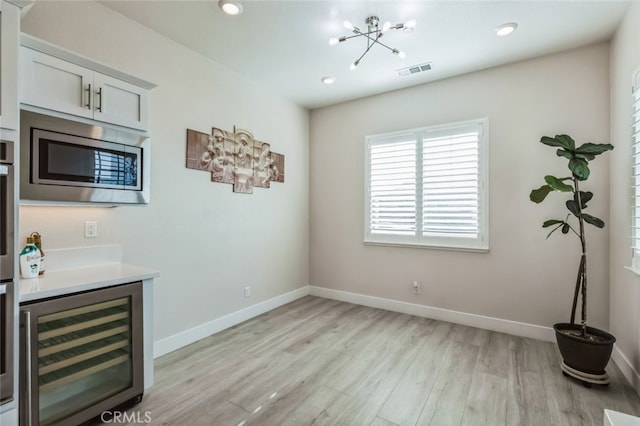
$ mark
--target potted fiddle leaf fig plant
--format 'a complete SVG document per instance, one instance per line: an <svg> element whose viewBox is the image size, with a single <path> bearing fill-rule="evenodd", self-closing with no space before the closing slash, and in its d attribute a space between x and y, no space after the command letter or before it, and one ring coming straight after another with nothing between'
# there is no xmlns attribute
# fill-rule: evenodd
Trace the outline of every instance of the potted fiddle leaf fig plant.
<svg viewBox="0 0 640 426"><path fill-rule="evenodd" d="M551 147L557 148L556 155L568 160L569 176L559 177L550 175L544 176L545 184L530 192L530 200L539 204L552 192L566 193L569 197L565 204L567 211L563 218L545 220L542 228L550 228L547 238L557 231L576 237L579 243L580 255L571 313L569 323L560 323L554 324L557 343L563 360L562 369L564 375L574 377L589 387L593 384L609 384L605 368L609 361L615 340L614 336L604 331L587 325L587 271L586 224L602 229L605 225L604 221L586 212L588 205L594 195L589 191L583 191L580 187L590 176L589 162L598 156L614 148L611 144L585 143L578 147L570 136L564 134L553 137L543 136L540 142ZM579 296L581 300L580 308L581 316L579 325L575 320Z"/></svg>

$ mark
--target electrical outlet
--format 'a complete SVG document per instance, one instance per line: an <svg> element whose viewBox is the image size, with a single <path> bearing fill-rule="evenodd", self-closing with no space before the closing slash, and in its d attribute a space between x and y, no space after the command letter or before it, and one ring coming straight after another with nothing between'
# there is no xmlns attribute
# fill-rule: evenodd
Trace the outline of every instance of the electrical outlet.
<svg viewBox="0 0 640 426"><path fill-rule="evenodd" d="M98 235L98 223L95 221L85 221L84 225L85 237L86 238L96 238Z"/></svg>
<svg viewBox="0 0 640 426"><path fill-rule="evenodd" d="M414 281L412 285L413 289L413 293L416 295L419 295L421 292L421 285L419 282L415 281Z"/></svg>
<svg viewBox="0 0 640 426"><path fill-rule="evenodd" d="M245 286L244 289L244 296L245 298L249 298L251 295L251 287L249 286Z"/></svg>

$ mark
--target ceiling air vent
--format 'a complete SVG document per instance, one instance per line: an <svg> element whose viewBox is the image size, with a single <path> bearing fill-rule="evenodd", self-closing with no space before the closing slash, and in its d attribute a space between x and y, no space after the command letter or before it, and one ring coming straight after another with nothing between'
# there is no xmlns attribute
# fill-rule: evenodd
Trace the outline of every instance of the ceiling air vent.
<svg viewBox="0 0 640 426"><path fill-rule="evenodd" d="M420 64L419 64L404 68L397 70L398 74L401 76L406 76L416 74L427 71L432 69L431 62Z"/></svg>

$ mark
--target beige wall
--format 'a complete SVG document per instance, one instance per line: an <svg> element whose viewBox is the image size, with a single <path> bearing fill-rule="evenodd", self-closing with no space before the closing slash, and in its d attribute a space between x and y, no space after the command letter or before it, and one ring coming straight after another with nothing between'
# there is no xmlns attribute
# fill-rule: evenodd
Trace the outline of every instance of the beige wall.
<svg viewBox="0 0 640 426"><path fill-rule="evenodd" d="M21 207L21 239L35 229L42 233L46 249L117 243L123 245L125 261L157 269L161 274L156 287L155 340L159 340L308 284L308 146L309 120L307 111L264 90L227 69L149 30L94 2L37 2L22 21L23 31L157 84L150 97L150 116L152 143L152 202L147 206L110 208ZM231 130L234 125L252 132L257 139L272 143L273 150L286 155L286 183L272 185L272 189L256 189L252 195L234 194L230 185L212 184L208 173L185 168L186 128L207 132L214 126ZM94 241L83 238L84 220L98 220L100 236ZM252 286L252 298L243 299L243 286Z"/></svg>
<svg viewBox="0 0 640 426"><path fill-rule="evenodd" d="M312 285L475 314L546 326L568 319L579 254L578 239L557 234L547 241L541 225L545 219L564 216L564 196L552 194L553 202L535 206L528 198L529 190L542 184L544 174L567 175L566 162L556 157L553 149L538 143L541 136L567 132L579 142L609 140L609 99L608 44L587 47L312 111L310 152L311 188L310 281ZM481 253L363 245L363 181L364 137L367 135L483 117L489 117L490 147L490 253ZM588 235L591 325L607 328L609 311L608 231L591 228ZM595 193L590 212L608 222L608 158L593 164L593 180L584 186ZM422 283L422 295L414 296L410 288L414 279Z"/></svg>
<svg viewBox="0 0 640 426"><path fill-rule="evenodd" d="M635 369L635 373L629 373L634 377L636 389L640 392L640 315L640 277L625 268L631 265L631 220L632 202L630 185L631 159L632 154L630 133L631 123L631 84L633 72L640 69L640 3L634 1L611 43L611 142L617 146L611 157L611 186L610 231L611 237L610 248L610 284L611 288L610 313L611 332L618 338L616 345L627 360L626 364Z"/></svg>

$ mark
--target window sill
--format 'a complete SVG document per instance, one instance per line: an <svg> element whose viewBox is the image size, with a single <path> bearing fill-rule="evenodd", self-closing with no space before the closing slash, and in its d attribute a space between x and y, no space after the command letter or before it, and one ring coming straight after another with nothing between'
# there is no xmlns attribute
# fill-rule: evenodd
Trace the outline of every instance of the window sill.
<svg viewBox="0 0 640 426"><path fill-rule="evenodd" d="M364 245L371 246L382 246L393 247L408 248L421 249L440 250L451 251L468 252L487 253L490 251L488 247L484 248L462 247L454 247L438 245L425 245L421 244L401 243L384 242L370 241L363 241Z"/></svg>
<svg viewBox="0 0 640 426"><path fill-rule="evenodd" d="M624 269L628 270L637 275L640 276L640 270L632 267L630 266L625 266Z"/></svg>

